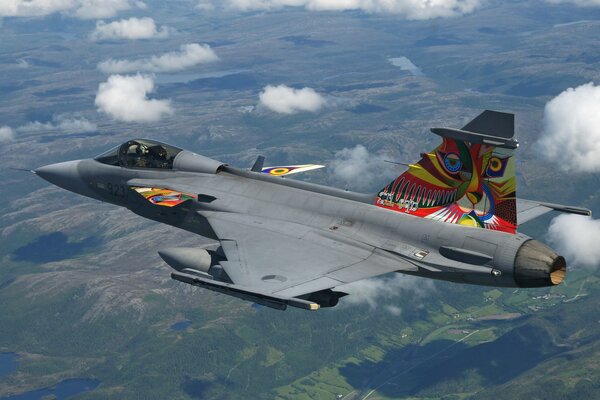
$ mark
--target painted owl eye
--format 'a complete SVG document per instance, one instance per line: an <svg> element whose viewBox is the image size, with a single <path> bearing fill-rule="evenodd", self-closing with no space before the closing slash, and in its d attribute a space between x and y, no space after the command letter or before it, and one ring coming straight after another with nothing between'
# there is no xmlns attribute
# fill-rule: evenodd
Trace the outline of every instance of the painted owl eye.
<svg viewBox="0 0 600 400"><path fill-rule="evenodd" d="M492 178L496 177L500 177L504 175L504 170L505 170L508 158L502 159L493 155L488 162L488 165L486 171L487 176Z"/></svg>
<svg viewBox="0 0 600 400"><path fill-rule="evenodd" d="M463 164L458 155L454 153L449 153L444 156L444 165L447 171L451 173L455 173L461 170Z"/></svg>

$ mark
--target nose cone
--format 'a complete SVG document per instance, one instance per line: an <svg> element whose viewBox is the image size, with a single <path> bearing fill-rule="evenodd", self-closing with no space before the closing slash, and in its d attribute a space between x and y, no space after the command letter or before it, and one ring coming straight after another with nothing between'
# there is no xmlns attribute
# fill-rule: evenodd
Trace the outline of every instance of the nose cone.
<svg viewBox="0 0 600 400"><path fill-rule="evenodd" d="M80 160L72 161L58 163L44 166L34 170L35 173L45 180L55 185L67 190L80 194L88 196L92 194L85 182L83 180L79 171Z"/></svg>
<svg viewBox="0 0 600 400"><path fill-rule="evenodd" d="M566 262L564 257L557 255L552 249L537 241L533 240L529 240L522 245L518 251L516 257L514 270L516 283L521 287L527 288L552 286L560 284L564 280L566 273Z"/></svg>

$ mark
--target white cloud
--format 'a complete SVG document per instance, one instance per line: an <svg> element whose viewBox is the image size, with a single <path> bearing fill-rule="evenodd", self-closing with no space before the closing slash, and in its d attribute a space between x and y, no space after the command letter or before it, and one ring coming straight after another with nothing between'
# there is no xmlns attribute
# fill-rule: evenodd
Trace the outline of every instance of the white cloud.
<svg viewBox="0 0 600 400"><path fill-rule="evenodd" d="M148 17L142 18L137 18L133 17L128 19L124 19L107 23L103 21L97 21L95 30L90 35L91 40L124 39L135 40L139 39L166 38L172 31L170 27L163 26L158 29L154 20Z"/></svg>
<svg viewBox="0 0 600 400"><path fill-rule="evenodd" d="M414 76L422 76L424 75L421 69L414 64L408 57L402 56L403 57L388 58L388 60L393 66L398 67L402 70L410 73Z"/></svg>
<svg viewBox="0 0 600 400"><path fill-rule="evenodd" d="M380 278L373 278L355 282L337 287L335 289L349 294L349 296L343 298L340 304L367 304L371 309L375 309L380 305L385 305L386 310L394 315L399 315L402 309L396 305L390 304L390 300L400 297L405 299L409 298L413 301L422 299L435 290L435 285L433 281L429 279L416 277L396 273L392 275ZM402 303L406 304L406 300Z"/></svg>
<svg viewBox="0 0 600 400"><path fill-rule="evenodd" d="M59 118L57 127L60 130L67 133L71 132L76 133L93 132L97 131L97 125L83 118L81 119L73 118L75 119L65 118Z"/></svg>
<svg viewBox="0 0 600 400"><path fill-rule="evenodd" d="M571 3L581 7L589 7L600 6L600 0L546 0L547 2L555 4L564 3Z"/></svg>
<svg viewBox="0 0 600 400"><path fill-rule="evenodd" d="M16 64L18 67L19 68L25 69L30 67L30 64L24 59L22 58L17 60Z"/></svg>
<svg viewBox="0 0 600 400"><path fill-rule="evenodd" d="M19 132L54 131L60 131L66 133L78 133L93 132L97 131L97 125L84 118L76 118L63 115L59 115L53 118L53 122L42 123L37 121L31 122L15 129Z"/></svg>
<svg viewBox="0 0 600 400"><path fill-rule="evenodd" d="M386 13L400 15L409 19L420 20L441 17L453 17L472 12L481 5L482 0L226 0L229 7L243 11L254 10L272 10L288 6L293 7L302 7L309 10L320 11L335 11L360 10L371 13Z"/></svg>
<svg viewBox="0 0 600 400"><path fill-rule="evenodd" d="M277 113L290 114L294 114L302 111L315 112L319 110L326 105L326 101L324 97L311 88L306 87L301 89L296 89L281 85L277 86L267 85L259 95L260 104Z"/></svg>
<svg viewBox="0 0 600 400"><path fill-rule="evenodd" d="M194 43L180 46L180 50L176 52L171 52L158 56L154 56L136 60L119 60L109 59L98 64L98 68L103 72L108 74L135 72L169 72L182 70L200 64L217 61L218 57L210 47L209 45L202 45Z"/></svg>
<svg viewBox="0 0 600 400"><path fill-rule="evenodd" d="M80 6L75 10L74 14L78 17L84 19L89 19L106 18L114 16L119 12L130 9L133 6L144 9L146 5L142 2L135 2L128 0L79 0Z"/></svg>
<svg viewBox="0 0 600 400"><path fill-rule="evenodd" d="M399 316L401 314L402 310L400 307L393 305L387 305L385 308L389 313L395 316Z"/></svg>
<svg viewBox="0 0 600 400"><path fill-rule="evenodd" d="M205 11L211 11L215 9L215 6L207 0L203 1L201 1L194 7L197 9Z"/></svg>
<svg viewBox="0 0 600 400"><path fill-rule="evenodd" d="M55 116L51 122L42 123L38 121L30 122L16 128L5 126L0 127L0 142L5 142L14 139L16 133L29 133L34 132L57 131L64 133L78 133L93 132L97 131L97 126L93 123L84 118L71 117L63 114L61 115Z"/></svg>
<svg viewBox="0 0 600 400"><path fill-rule="evenodd" d="M9 141L13 139L14 139L14 133L13 129L7 126L1 126L0 129L0 143Z"/></svg>
<svg viewBox="0 0 600 400"><path fill-rule="evenodd" d="M171 115L173 112L169 100L164 100L148 99L146 95L154 90L154 79L150 76L139 75L129 76L113 75L109 77L107 81L100 84L95 100L95 104L99 111L107 114L117 120L129 122L154 122L159 120L164 116Z"/></svg>
<svg viewBox="0 0 600 400"><path fill-rule="evenodd" d="M576 266L589 267L596 267L600 266L600 247L597 242L600 238L600 220L595 220L590 217L568 214L563 214L553 219L549 227L548 234L550 241L560 254L564 256L569 264Z"/></svg>
<svg viewBox="0 0 600 400"><path fill-rule="evenodd" d="M566 171L593 172L600 171L600 122L600 86L595 86L592 82L575 88L569 88L547 103L544 112L544 133L539 142L541 146L541 154L547 159L554 162L558 167Z"/></svg>
<svg viewBox="0 0 600 400"><path fill-rule="evenodd" d="M43 122L35 121L26 123L26 124L13 129L13 128L6 126L0 127L0 142L6 142L15 138L15 133L25 133L51 131L57 131L67 133L77 133L94 132L98 130L98 127L93 123L84 118L72 117L63 114L53 117L51 122Z"/></svg>
<svg viewBox="0 0 600 400"><path fill-rule="evenodd" d="M328 165L328 170L333 180L342 182L349 188L360 190L368 189L377 190L378 188L371 187L374 184L385 184L385 175L389 168L385 169L384 156L380 154L372 154L362 145L357 145L353 148L345 148L335 153L334 158Z"/></svg>
<svg viewBox="0 0 600 400"><path fill-rule="evenodd" d="M21 17L44 16L58 12L60 12L80 18L85 19L105 18L112 17L121 11L127 10L133 7L144 8L145 4L141 1L123 0L0 0L0 17Z"/></svg>

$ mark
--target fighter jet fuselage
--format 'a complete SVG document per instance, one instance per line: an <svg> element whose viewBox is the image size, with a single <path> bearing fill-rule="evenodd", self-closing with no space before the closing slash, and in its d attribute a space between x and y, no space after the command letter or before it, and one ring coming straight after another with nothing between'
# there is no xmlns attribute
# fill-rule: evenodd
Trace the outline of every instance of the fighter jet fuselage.
<svg viewBox="0 0 600 400"><path fill-rule="evenodd" d="M588 210L539 202L516 203L514 195L514 176L509 176L512 153L497 153L496 145L473 149L480 138L470 131L457 131L469 140L451 139L464 148L454 151L450 139L444 137L444 145L429 154L377 194L362 194L282 177L296 166L270 168L270 173L236 168L198 154L155 141L140 139L132 140L96 158L53 164L34 170L38 175L57 186L94 199L124 207L141 216L177 227L219 242L213 250L186 248L162 249L160 256L175 269L174 279L281 309L289 305L310 309L334 305L345 293L335 290L347 283L395 271L406 274L461 283L508 287L535 287L552 286L563 282L566 270L566 260L544 244L516 231L516 218L533 218L549 210L589 214ZM474 156L465 167L465 148L482 156L487 165L478 166ZM474 177L477 169L485 171Z"/></svg>

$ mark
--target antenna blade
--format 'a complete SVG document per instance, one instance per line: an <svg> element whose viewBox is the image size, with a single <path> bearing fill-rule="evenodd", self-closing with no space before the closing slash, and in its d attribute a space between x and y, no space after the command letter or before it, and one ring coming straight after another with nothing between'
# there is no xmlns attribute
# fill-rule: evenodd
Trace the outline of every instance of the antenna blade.
<svg viewBox="0 0 600 400"><path fill-rule="evenodd" d="M251 171L256 172L261 172L264 166L265 157L261 155L259 155L256 160L251 169Z"/></svg>

